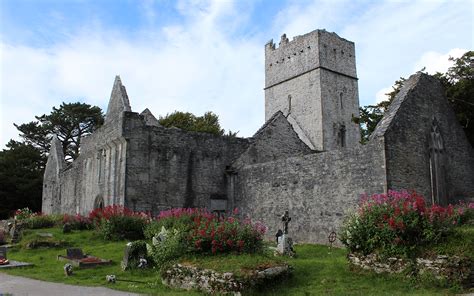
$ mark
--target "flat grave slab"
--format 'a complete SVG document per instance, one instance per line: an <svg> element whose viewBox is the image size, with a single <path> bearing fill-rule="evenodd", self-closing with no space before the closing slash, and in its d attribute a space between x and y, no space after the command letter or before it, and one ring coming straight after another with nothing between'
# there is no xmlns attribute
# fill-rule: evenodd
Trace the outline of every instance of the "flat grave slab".
<svg viewBox="0 0 474 296"><path fill-rule="evenodd" d="M31 263L17 261L13 260L9 260L9 263L4 265L0 265L0 269L18 268L22 267L33 266L33 264Z"/></svg>
<svg viewBox="0 0 474 296"><path fill-rule="evenodd" d="M7 259L7 247L3 246L1 247L0 248L0 269L4 269L22 267L31 266L34 264L29 263L12 260Z"/></svg>
<svg viewBox="0 0 474 296"><path fill-rule="evenodd" d="M60 255L57 256L57 259L63 261L68 261L74 266L81 268L90 268L103 265L109 265L113 262L110 260L100 258L83 253L82 249L78 248L68 248L66 256Z"/></svg>

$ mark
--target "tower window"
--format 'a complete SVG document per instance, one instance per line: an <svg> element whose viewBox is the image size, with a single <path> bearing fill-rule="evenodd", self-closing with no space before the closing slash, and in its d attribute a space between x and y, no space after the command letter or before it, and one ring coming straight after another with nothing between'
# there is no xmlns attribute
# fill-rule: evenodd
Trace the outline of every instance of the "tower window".
<svg viewBox="0 0 474 296"><path fill-rule="evenodd" d="M342 125L340 128L340 134L339 132L340 139L340 143L341 147L345 147L346 145L346 130L345 125Z"/></svg>
<svg viewBox="0 0 474 296"><path fill-rule="evenodd" d="M292 113L291 112L292 102L292 96L290 95L288 95L288 114Z"/></svg>
<svg viewBox="0 0 474 296"><path fill-rule="evenodd" d="M344 109L343 104L343 95L342 91L339 95L341 109Z"/></svg>

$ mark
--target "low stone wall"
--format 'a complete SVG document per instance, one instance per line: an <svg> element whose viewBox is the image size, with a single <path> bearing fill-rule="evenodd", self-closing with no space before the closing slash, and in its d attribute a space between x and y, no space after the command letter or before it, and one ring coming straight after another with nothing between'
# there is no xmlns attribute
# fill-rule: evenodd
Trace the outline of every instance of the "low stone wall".
<svg viewBox="0 0 474 296"><path fill-rule="evenodd" d="M204 269L192 266L179 264L175 264L162 275L163 284L175 288L190 290L194 289L213 294L217 293L222 294L229 294L240 295L241 292L271 281L277 278L288 276L291 272L291 267L288 265L282 265L269 268L260 271L256 270L244 278L237 278L234 274L229 272L225 273L219 273L209 269Z"/></svg>
<svg viewBox="0 0 474 296"><path fill-rule="evenodd" d="M359 254L349 254L348 257L350 263L363 269L371 270L377 273L387 272L390 273L399 273L410 267L414 268L418 275L429 274L439 280L446 280L449 282L454 282L469 286L472 286L472 276L474 273L474 262L467 258L462 258L458 256L453 256L439 255L433 258L417 258L413 261L392 257L382 261L376 254L371 254L366 256Z"/></svg>

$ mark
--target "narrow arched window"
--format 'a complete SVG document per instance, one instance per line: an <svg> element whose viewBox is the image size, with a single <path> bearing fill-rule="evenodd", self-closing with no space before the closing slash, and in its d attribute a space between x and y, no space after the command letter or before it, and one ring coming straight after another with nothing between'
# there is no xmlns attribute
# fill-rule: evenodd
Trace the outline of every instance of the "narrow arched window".
<svg viewBox="0 0 474 296"><path fill-rule="evenodd" d="M342 125L340 128L340 134L339 132L340 139L340 143L341 147L345 147L346 145L346 130L345 125Z"/></svg>
<svg viewBox="0 0 474 296"><path fill-rule="evenodd" d="M292 102L292 96L290 95L288 95L288 114L292 113L291 112Z"/></svg>
<svg viewBox="0 0 474 296"><path fill-rule="evenodd" d="M341 109L344 109L343 102L343 94L342 91L339 95L339 97Z"/></svg>

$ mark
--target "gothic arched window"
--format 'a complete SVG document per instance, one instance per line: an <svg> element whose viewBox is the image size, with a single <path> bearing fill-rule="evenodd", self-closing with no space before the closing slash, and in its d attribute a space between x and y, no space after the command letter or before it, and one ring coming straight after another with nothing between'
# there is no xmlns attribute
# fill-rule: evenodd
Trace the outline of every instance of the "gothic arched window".
<svg viewBox="0 0 474 296"><path fill-rule="evenodd" d="M438 204L443 205L447 204L445 177L444 155L445 149L443 139L441 135L438 120L435 118L433 118L429 139L430 172L431 182L431 196L433 204Z"/></svg>

